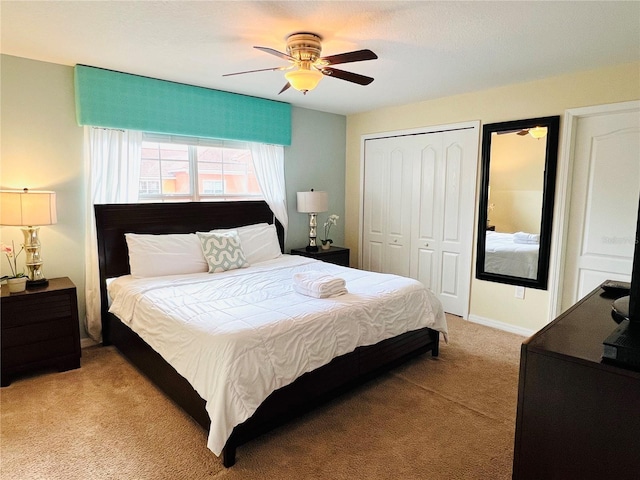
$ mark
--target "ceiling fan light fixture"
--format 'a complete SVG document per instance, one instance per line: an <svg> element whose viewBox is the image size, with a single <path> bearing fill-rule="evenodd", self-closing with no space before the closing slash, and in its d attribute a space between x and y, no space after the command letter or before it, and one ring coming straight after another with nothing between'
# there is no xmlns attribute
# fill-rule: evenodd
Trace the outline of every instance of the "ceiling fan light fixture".
<svg viewBox="0 0 640 480"><path fill-rule="evenodd" d="M529 134L534 138L539 139L545 137L547 134L547 127L543 127L537 126L529 130Z"/></svg>
<svg viewBox="0 0 640 480"><path fill-rule="evenodd" d="M287 37L287 43L286 54L270 47L254 46L258 50L288 61L290 65L277 67L260 69L224 74L223 77L249 73L280 70L288 70L285 74L287 82L277 95L279 95L292 87L304 94L309 91L315 89L323 76L327 76L364 86L370 84L374 79L367 76L335 68L334 65L378 59L377 55L370 50L366 49L336 54L325 57L321 57L322 50L321 37L315 34L306 32L293 33Z"/></svg>
<svg viewBox="0 0 640 480"><path fill-rule="evenodd" d="M289 83L293 88L306 94L307 91L311 91L317 86L323 75L320 71L313 69L304 69L300 68L300 69L285 73L285 77Z"/></svg>

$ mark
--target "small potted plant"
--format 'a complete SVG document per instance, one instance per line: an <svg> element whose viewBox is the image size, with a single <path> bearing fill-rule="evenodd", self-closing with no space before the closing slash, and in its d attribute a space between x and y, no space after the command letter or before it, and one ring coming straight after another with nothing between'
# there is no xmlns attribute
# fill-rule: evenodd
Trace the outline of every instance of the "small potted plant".
<svg viewBox="0 0 640 480"><path fill-rule="evenodd" d="M324 239L321 239L322 247L323 250L328 250L333 242L333 240L329 238L329 233L332 225L336 225L339 216L332 213L324 224Z"/></svg>
<svg viewBox="0 0 640 480"><path fill-rule="evenodd" d="M12 240L12 247L2 244L2 251L5 255L9 264L11 271L11 275L1 277L0 280L6 280L10 293L17 293L25 291L27 278L23 272L18 272L17 265L17 258L24 248L24 246L15 254L15 246Z"/></svg>

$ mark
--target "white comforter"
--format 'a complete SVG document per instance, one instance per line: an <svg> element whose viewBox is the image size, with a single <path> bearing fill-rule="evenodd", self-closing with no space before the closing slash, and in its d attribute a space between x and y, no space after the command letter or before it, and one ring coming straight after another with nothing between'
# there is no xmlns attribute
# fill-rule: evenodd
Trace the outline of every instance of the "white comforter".
<svg viewBox="0 0 640 480"><path fill-rule="evenodd" d="M206 409L211 419L208 446L216 455L220 454L234 427L250 417L271 392L290 383L303 374L328 363L335 357L352 351L358 346L369 345L402 333L428 326L446 334L446 322L439 300L419 282L399 276L372 273L338 266L298 256L284 256L243 269L213 274L205 273L136 279L127 275L110 283L111 312L124 321L180 373L207 402ZM292 286L292 274L311 270L326 272L345 279L348 293L334 298L318 299L295 293Z"/></svg>
<svg viewBox="0 0 640 480"><path fill-rule="evenodd" d="M539 248L539 244L518 243L514 242L514 234L486 231L485 260L485 272L533 279L537 278Z"/></svg>

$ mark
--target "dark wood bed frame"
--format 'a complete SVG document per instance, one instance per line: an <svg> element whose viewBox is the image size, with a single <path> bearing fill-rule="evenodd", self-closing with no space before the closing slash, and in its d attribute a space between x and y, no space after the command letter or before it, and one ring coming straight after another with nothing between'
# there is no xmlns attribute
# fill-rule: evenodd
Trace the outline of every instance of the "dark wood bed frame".
<svg viewBox="0 0 640 480"><path fill-rule="evenodd" d="M142 339L114 315L108 312L106 280L130 273L125 233L155 234L186 233L265 222L276 225L282 250L284 250L283 229L265 202L259 201L221 202L95 205L101 288L103 345L114 345L143 373L175 402L208 431L210 423L204 401L184 378ZM431 351L433 356L438 356L439 332L424 327L367 347L359 347L355 351L336 358L328 364L299 378L291 384L273 392L249 419L235 427L222 452L224 467L230 467L235 463L236 447L278 426L353 387L417 355Z"/></svg>

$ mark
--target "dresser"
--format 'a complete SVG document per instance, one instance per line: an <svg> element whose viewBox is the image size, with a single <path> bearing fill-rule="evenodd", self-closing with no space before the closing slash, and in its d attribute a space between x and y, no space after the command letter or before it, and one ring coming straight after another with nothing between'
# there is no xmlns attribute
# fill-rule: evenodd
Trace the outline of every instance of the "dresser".
<svg viewBox="0 0 640 480"><path fill-rule="evenodd" d="M49 286L18 293L9 293L6 285L2 285L1 298L1 335L0 339L1 373L1 386L8 386L14 378L23 373L51 367L63 371L80 367L81 354L79 332L77 297L76 288L68 277L49 279Z"/></svg>
<svg viewBox="0 0 640 480"><path fill-rule="evenodd" d="M602 362L603 342L618 326L611 317L611 305L616 296L608 295L602 288L597 288L577 304L522 344L521 354L513 472L513 478L539 480L638 479L640 474L640 372Z"/></svg>
<svg viewBox="0 0 640 480"><path fill-rule="evenodd" d="M305 248L291 249L291 255L299 255L343 266L349 266L350 258L350 251L348 248L332 246L328 250L323 250L320 246L318 252L308 252Z"/></svg>

